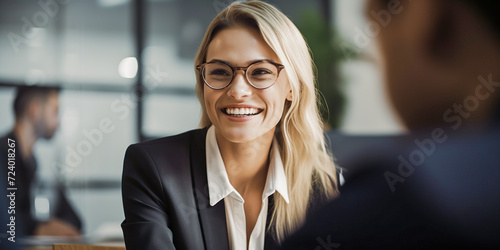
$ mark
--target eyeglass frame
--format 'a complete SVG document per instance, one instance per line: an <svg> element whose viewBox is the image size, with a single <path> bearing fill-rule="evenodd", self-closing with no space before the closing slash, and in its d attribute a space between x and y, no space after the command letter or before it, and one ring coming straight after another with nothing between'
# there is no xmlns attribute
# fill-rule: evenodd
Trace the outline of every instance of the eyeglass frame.
<svg viewBox="0 0 500 250"><path fill-rule="evenodd" d="M280 72L285 68L285 66L268 59L260 59L262 60L258 60L254 61L247 66L245 67L234 67L228 63L224 61L220 60L215 60L197 65L196 68L198 70L202 77L205 84L210 88L216 90L220 90L224 89L230 85L234 79L237 70L243 70L246 79L249 84L250 85L254 88L259 90L266 89L274 85L279 77ZM270 85L266 87L261 88L257 87L254 85L252 83L248 78L247 71L248 68L255 64L259 63L264 62L264 61L273 64L277 69L277 75L275 81ZM232 77L228 84L223 87L219 88L216 88L210 85L206 80L204 74L203 76L203 71L206 65L208 64L212 64L213 63L221 63L226 65L232 69Z"/></svg>

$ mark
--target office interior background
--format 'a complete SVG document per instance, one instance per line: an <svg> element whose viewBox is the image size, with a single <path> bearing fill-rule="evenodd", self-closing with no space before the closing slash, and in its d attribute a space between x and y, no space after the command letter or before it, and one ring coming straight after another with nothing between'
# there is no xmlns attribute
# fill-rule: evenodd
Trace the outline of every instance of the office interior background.
<svg viewBox="0 0 500 250"><path fill-rule="evenodd" d="M142 140L170 135L197 128L201 111L195 95L195 74L193 60L206 28L218 12L232 1L228 0L143 0L0 0L0 134L8 134L14 123L12 108L15 85L59 85L63 89L60 95L60 126L53 140L40 140L35 148L41 183L62 180L68 188L66 192L84 221L84 233L92 237L121 238L120 224L123 218L120 188L123 157L128 145ZM377 28L383 28L383 24L367 23L363 15L363 0L329 0L299 1L269 0L289 16L299 28L311 29L316 26L306 19L316 16L322 17L331 33L327 37L336 37L326 44L339 51L326 68L338 73L334 83L322 82L323 85L336 84L344 97L343 111L333 129L352 135L380 135L397 134L403 131L393 115L386 101L379 67L374 63L377 56L374 52ZM102 139L88 139L83 131L91 133L101 130ZM111 122L111 131L102 131L100 127L101 121ZM314 50L315 38L307 38ZM79 151L83 144L91 146ZM311 30L302 30L305 35Z"/></svg>

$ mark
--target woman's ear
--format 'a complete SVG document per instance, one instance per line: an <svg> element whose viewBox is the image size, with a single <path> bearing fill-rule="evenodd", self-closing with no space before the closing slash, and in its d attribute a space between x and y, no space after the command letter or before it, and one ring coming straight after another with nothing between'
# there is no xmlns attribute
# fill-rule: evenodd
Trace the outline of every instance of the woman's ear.
<svg viewBox="0 0 500 250"><path fill-rule="evenodd" d="M292 101L293 96L292 95L292 91L291 89L287 95L286 99L289 101Z"/></svg>

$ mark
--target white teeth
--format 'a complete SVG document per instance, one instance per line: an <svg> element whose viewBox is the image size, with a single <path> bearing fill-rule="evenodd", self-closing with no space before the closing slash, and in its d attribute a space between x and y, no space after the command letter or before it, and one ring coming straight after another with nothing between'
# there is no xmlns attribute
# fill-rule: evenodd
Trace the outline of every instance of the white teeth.
<svg viewBox="0 0 500 250"><path fill-rule="evenodd" d="M259 112L258 109L254 108L226 108L225 110L227 114L232 115L254 115L258 113Z"/></svg>

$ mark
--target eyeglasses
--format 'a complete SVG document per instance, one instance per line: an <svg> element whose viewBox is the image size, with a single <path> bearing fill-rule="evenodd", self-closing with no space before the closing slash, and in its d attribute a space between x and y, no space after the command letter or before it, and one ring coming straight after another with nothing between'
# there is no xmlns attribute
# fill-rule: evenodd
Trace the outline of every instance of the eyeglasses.
<svg viewBox="0 0 500 250"><path fill-rule="evenodd" d="M235 71L239 70L243 70L247 80L251 86L257 89L265 89L271 87L276 81L280 72L284 67L284 65L279 64L267 59L259 60L252 63L246 67L233 67L225 62L216 60L198 65L196 68L201 74L206 85L213 89L218 90L226 88L232 81L235 75Z"/></svg>

